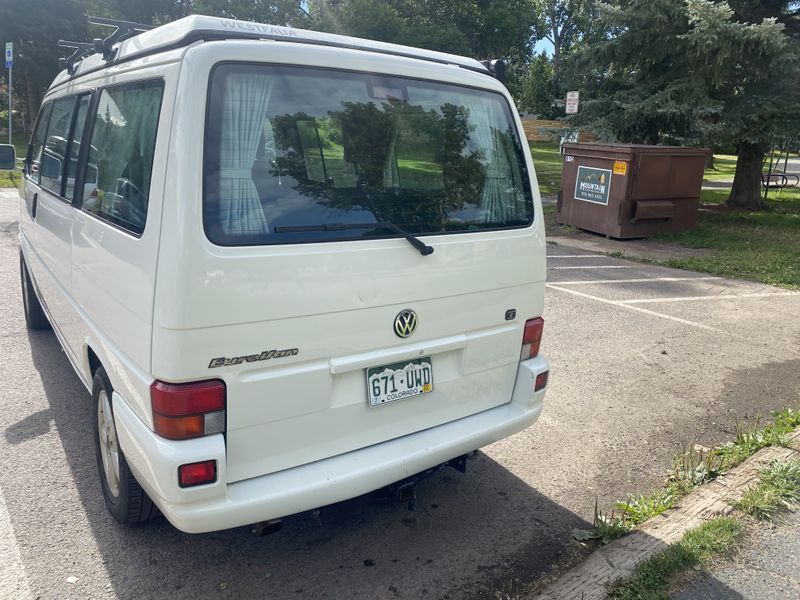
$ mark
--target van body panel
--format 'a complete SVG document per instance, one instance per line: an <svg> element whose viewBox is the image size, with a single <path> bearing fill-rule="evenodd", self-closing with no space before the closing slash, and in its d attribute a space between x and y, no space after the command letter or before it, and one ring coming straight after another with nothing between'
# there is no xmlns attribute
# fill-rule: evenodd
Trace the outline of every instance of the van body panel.
<svg viewBox="0 0 800 600"><path fill-rule="evenodd" d="M165 197L175 201L165 206L161 245L155 304L152 373L156 379L178 382L210 378L223 378L227 388L226 469L230 483L328 458L452 421L508 403L511 399L525 320L542 313L545 241L535 177L529 168L534 201L534 224L524 228L424 236L436 252L424 257L403 239L375 239L284 245L225 247L213 245L205 235L201 209L203 161L201 152L173 152L167 170L178 175L166 181ZM171 136L176 147L202 148L203 138L195 123L205 121L206 95L213 66L229 61L267 62L368 71L484 88L501 93L511 105L506 89L489 77L449 66L426 64L404 58L371 55L366 62L362 52L270 42L267 53L259 41L208 42L187 51L176 97L195 99L175 115ZM366 369L424 356L432 358L433 392L372 408L367 401ZM406 307L415 310L420 321L413 336L400 340L392 330L395 315ZM293 355L212 368L212 359L254 356L273 350L297 350ZM506 321L509 309L517 315Z"/></svg>
<svg viewBox="0 0 800 600"><path fill-rule="evenodd" d="M117 415L120 439L131 458L131 467L146 491L173 525L185 532L198 533L245 525L327 505L357 496L408 477L518 432L533 424L542 412L545 389L534 393L532 383L538 374L550 370L547 360L541 356L519 363L512 402L443 425L308 464L226 485L214 484L191 489L179 489L176 479L167 475L174 473L178 465L219 456L221 436L209 436L188 442L169 442L158 437L135 417L121 398L114 396L114 410ZM141 450L158 448L158 452Z"/></svg>
<svg viewBox="0 0 800 600"><path fill-rule="evenodd" d="M138 237L80 209L81 200L71 203L42 188L30 178L25 177L26 196L20 203L20 218L24 223L31 213L32 194L37 193L34 257L26 259L57 331L72 355L73 363L80 366L82 379L90 382L92 377L88 357L90 349L99 357L115 389L126 399L143 422L152 426L152 416L149 398L153 302L160 233L162 191L167 174L164 169L153 168L144 233ZM153 164L165 164L170 145L168 133L172 117L181 50L162 57L145 59L70 84L45 97L45 103L108 87L162 78L164 86ZM93 102L88 117L87 129L94 120ZM27 236L26 228L20 234Z"/></svg>
<svg viewBox="0 0 800 600"><path fill-rule="evenodd" d="M142 488L175 526L187 532L210 531L275 518L350 498L423 471L526 428L539 417L546 389L534 390L536 377L550 369L545 357L520 357L525 321L543 313L546 246L540 200L530 154L509 92L474 61L415 49L370 42L332 36L309 34L314 43L292 43L299 31L243 23L247 31L267 27L269 40L220 39L214 30L208 42L198 33L153 53L144 41L162 42L198 25L234 30L226 20L191 17L122 42L117 57L106 65L98 54L84 59L75 75L60 73L43 102L87 92L93 93L87 128L93 124L102 88L161 79L163 86L144 229L134 234L97 203L51 198L28 176L20 191L20 245L35 286L58 338L87 389L92 387L91 352L109 375L119 445ZM502 96L512 119L503 136L517 136L526 165L522 175L507 176L509 188L528 182L534 215L530 225L490 229L500 218L488 217L480 229L443 234L419 235L435 252L424 257L404 239L391 235L353 240L225 247L211 243L204 227L204 147L208 93L213 69L224 63L299 66L464 86ZM226 387L225 430L189 440L169 441L155 432L150 393L154 380L175 383L222 379ZM423 359L432 369L433 385L422 394L372 407L368 398L368 370ZM128 192L102 185L101 159L85 160L96 149L83 147L80 169L96 173L83 181L83 196L92 196L94 182L106 197L132 203ZM208 460L218 462L215 482L181 489L177 475L179 465ZM395 318L406 308L417 312L416 330L404 339L394 332ZM135 153L120 162L135 171L147 160ZM104 123L125 124L119 115L106 111ZM64 190L74 190L80 178L65 178ZM118 181L129 175L108 169Z"/></svg>

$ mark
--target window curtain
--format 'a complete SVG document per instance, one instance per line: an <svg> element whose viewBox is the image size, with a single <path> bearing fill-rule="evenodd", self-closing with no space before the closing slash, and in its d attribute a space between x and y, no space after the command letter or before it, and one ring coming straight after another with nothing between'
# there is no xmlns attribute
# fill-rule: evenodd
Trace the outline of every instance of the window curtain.
<svg viewBox="0 0 800 600"><path fill-rule="evenodd" d="M484 222L489 223L505 222L513 217L513 204L510 200L508 185L512 181L511 164L504 158L499 137L504 133L497 130L495 112L490 104L475 98L465 97L463 101L464 105L469 111L469 122L472 127L471 138L480 151L480 159L485 171L485 177L482 191L481 204L484 214Z"/></svg>
<svg viewBox="0 0 800 600"><path fill-rule="evenodd" d="M141 193L140 197L128 198L134 223L140 227L144 226L148 201L156 135L162 96L162 85L158 84L138 89L126 90L125 95L117 104L124 112L125 128L129 135L124 142L129 146L122 154L128 159L121 175L132 181Z"/></svg>
<svg viewBox="0 0 800 600"><path fill-rule="evenodd" d="M220 223L225 233L236 235L256 235L268 233L268 225L252 175L252 169L255 162L271 95L274 77L252 73L232 73L227 78L222 110L219 185L219 207Z"/></svg>

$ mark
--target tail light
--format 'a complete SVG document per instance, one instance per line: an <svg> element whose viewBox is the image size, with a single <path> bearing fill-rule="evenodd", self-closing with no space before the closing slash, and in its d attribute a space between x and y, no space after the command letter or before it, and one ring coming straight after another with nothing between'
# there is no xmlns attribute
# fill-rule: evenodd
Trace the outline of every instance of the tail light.
<svg viewBox="0 0 800 600"><path fill-rule="evenodd" d="M543 330L544 320L540 317L525 321L520 360L525 360L537 356L539 352Z"/></svg>
<svg viewBox="0 0 800 600"><path fill-rule="evenodd" d="M165 438L176 440L193 438L224 431L225 421L226 389L223 380L209 380L200 382L173 384L156 381L151 385L151 400L155 432Z"/></svg>
<svg viewBox="0 0 800 600"><path fill-rule="evenodd" d="M535 380L535 384L534 391L539 391L543 389L547 386L549 371L545 371L538 374Z"/></svg>
<svg viewBox="0 0 800 600"><path fill-rule="evenodd" d="M212 460L181 465L178 470L179 486L183 488L212 483L216 480L216 461Z"/></svg>

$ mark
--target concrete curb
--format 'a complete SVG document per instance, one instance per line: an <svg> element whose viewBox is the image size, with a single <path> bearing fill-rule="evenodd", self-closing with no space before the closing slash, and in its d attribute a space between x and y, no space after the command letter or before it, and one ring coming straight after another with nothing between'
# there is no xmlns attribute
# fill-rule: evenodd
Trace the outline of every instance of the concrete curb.
<svg viewBox="0 0 800 600"><path fill-rule="evenodd" d="M574 235L557 236L547 236L547 242L561 246L605 254L616 252L622 253L623 258L634 258L656 260L664 260L706 256L712 253L707 249L698 249L688 248L665 242L650 240L618 240L606 238L598 235L585 233L579 233Z"/></svg>
<svg viewBox="0 0 800 600"><path fill-rule="evenodd" d="M636 566L671 544L680 540L686 532L697 527L705 521L733 512L731 503L741 498L744 492L758 481L758 471L773 461L800 457L800 429L789 435L790 448L770 447L762 449L723 476L697 488L664 513L642 524L631 533L596 550L584 561L561 576L537 595L528 598L540 600L597 600L606 598L608 585L615 581L632 575Z"/></svg>

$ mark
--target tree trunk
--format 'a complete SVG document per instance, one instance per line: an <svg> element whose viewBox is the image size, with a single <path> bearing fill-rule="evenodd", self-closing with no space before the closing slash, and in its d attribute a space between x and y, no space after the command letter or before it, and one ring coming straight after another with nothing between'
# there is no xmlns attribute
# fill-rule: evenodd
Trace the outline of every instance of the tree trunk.
<svg viewBox="0 0 800 600"><path fill-rule="evenodd" d="M730 206L759 210L765 207L761 194L761 172L764 156L768 148L766 144L757 144L743 141L739 146L738 156L733 184L727 203Z"/></svg>

